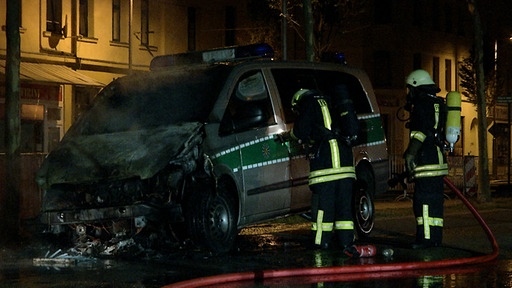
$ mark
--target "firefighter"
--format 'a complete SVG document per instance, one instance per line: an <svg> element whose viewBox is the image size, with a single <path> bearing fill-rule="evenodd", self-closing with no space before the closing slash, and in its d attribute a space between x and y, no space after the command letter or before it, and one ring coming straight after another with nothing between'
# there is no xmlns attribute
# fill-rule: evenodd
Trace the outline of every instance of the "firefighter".
<svg viewBox="0 0 512 288"><path fill-rule="evenodd" d="M446 118L446 107L442 98L435 95L441 91L427 72L420 69L412 72L406 79L406 84L408 91L406 109L410 111L409 133L409 144L404 154L405 166L410 181L414 181L413 209L416 220L416 242L412 245L414 249L440 246L442 242L444 189L443 177L448 174L448 167L444 153L442 136Z"/></svg>
<svg viewBox="0 0 512 288"><path fill-rule="evenodd" d="M298 115L291 133L291 138L298 139L309 146L310 167L309 186L312 192L312 228L313 248L328 249L334 232L341 248L350 247L354 239L354 225L352 213L352 188L355 177L352 148L345 144L346 140L343 140L340 131L340 121L336 114L331 113L330 98L314 90L300 89L292 98L292 109Z"/></svg>

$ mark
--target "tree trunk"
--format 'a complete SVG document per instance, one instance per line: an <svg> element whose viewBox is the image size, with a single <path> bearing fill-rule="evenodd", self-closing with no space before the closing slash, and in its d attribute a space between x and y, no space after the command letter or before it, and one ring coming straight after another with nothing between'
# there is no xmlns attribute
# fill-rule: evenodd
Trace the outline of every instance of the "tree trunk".
<svg viewBox="0 0 512 288"><path fill-rule="evenodd" d="M306 56L306 60L311 62L315 61L314 40L314 22L312 8L311 0L303 0L303 4L305 24L305 42Z"/></svg>
<svg viewBox="0 0 512 288"><path fill-rule="evenodd" d="M478 144L479 150L478 173L478 190L477 195L478 201L487 202L491 200L487 145L487 125L485 87L483 61L483 35L482 26L478 9L474 0L468 0L469 9L473 19L474 33L475 61L476 70L477 102L478 126Z"/></svg>
<svg viewBox="0 0 512 288"><path fill-rule="evenodd" d="M20 137L21 132L20 123L20 37L19 29L20 25L21 0L9 0L6 5L7 7L6 33L7 47L6 60L5 111L6 134L7 144L7 157L6 176L3 194L5 198L1 202L1 227L0 231L3 233L1 239L4 244L10 243L14 243L19 239L20 233L20 186L21 170Z"/></svg>

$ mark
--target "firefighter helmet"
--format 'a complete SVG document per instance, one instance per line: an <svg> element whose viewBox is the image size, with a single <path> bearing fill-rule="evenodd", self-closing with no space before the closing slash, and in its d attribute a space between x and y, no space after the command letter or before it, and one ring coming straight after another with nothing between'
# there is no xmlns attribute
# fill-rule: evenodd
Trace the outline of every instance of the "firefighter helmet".
<svg viewBox="0 0 512 288"><path fill-rule="evenodd" d="M420 69L419 69L410 73L406 80L406 84L412 86L412 87L416 87L424 85L435 85L435 82L431 79L430 75L427 71Z"/></svg>
<svg viewBox="0 0 512 288"><path fill-rule="evenodd" d="M297 111L298 106L299 102L303 96L309 92L311 91L308 89L299 89L293 96L291 102L291 107L293 111Z"/></svg>

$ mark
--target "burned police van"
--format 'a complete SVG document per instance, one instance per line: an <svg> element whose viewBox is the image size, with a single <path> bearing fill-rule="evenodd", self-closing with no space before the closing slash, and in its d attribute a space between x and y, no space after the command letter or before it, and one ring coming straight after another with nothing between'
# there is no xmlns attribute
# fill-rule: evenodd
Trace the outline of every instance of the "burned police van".
<svg viewBox="0 0 512 288"><path fill-rule="evenodd" d="M152 62L150 71L132 74L115 80L100 91L91 108L74 123L58 145L46 158L35 178L44 191L42 219L53 233L64 233L77 243L124 243L128 240L148 244L157 241L161 243L188 242L216 253L223 253L232 249L239 230L248 225L293 214L308 213L312 194L308 188L309 165L305 148L298 143L276 141L276 135L291 130L295 115L291 110L291 98L299 88L316 89L329 94L337 84L345 84L351 95L361 128L354 149L357 180L353 194L355 229L360 238L372 232L374 217L373 196L387 189L388 157L380 113L369 79L363 71L344 65L332 63L273 61L271 47L262 44L156 57Z"/></svg>

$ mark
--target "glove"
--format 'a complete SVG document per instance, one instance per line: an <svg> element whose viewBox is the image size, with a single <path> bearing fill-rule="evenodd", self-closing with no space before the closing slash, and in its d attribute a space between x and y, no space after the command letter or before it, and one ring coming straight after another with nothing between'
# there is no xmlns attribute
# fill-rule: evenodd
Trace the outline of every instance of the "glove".
<svg viewBox="0 0 512 288"><path fill-rule="evenodd" d="M406 154L404 155L405 163L405 169L407 173L408 177L408 178L412 178L413 172L414 169L416 165L415 162L415 156L410 154Z"/></svg>
<svg viewBox="0 0 512 288"><path fill-rule="evenodd" d="M418 152L422 145L422 142L414 138L410 140L408 147L404 153L405 167L409 179L412 179L413 175L413 171L416 165L415 163L415 159Z"/></svg>
<svg viewBox="0 0 512 288"><path fill-rule="evenodd" d="M283 143L288 142L292 140L292 136L291 136L289 131L278 134L276 134L274 140L277 142Z"/></svg>

